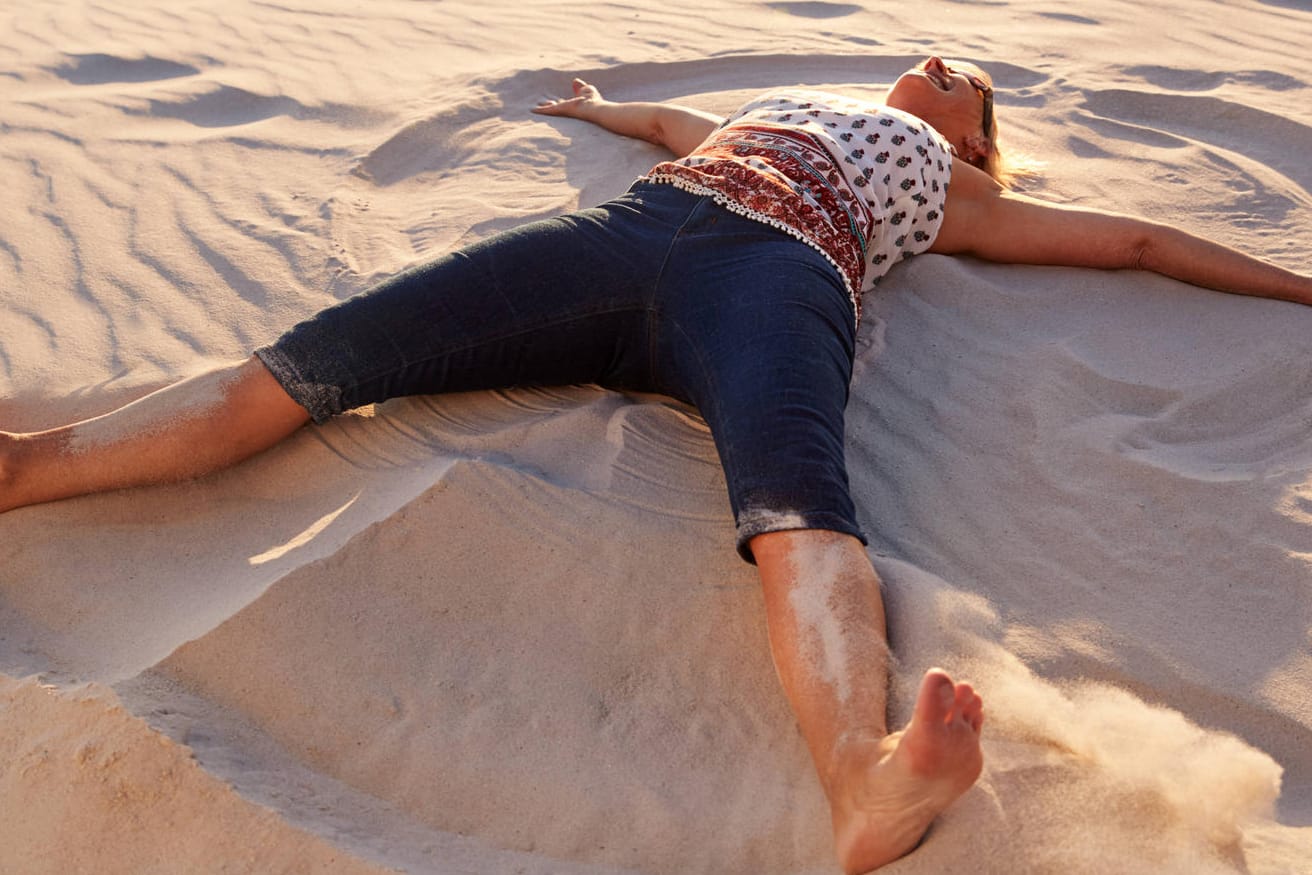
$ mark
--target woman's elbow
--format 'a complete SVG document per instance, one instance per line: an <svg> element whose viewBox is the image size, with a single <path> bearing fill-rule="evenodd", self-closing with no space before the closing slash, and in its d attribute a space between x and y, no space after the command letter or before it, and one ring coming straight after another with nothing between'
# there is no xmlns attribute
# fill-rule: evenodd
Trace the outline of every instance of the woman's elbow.
<svg viewBox="0 0 1312 875"><path fill-rule="evenodd" d="M665 129L658 119L655 119L641 135L641 139L654 145L669 148Z"/></svg>
<svg viewBox="0 0 1312 875"><path fill-rule="evenodd" d="M1171 226L1146 223L1127 243L1126 267L1132 269L1159 272L1163 271L1163 254L1169 251L1172 235L1178 233Z"/></svg>
<svg viewBox="0 0 1312 875"><path fill-rule="evenodd" d="M1125 266L1129 269L1136 270L1151 270L1150 242L1146 237L1133 243L1128 252Z"/></svg>

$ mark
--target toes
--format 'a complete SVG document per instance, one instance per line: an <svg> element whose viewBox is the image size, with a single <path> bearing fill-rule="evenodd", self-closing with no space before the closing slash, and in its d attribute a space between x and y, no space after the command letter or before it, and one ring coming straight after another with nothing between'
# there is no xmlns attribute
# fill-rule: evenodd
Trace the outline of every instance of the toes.
<svg viewBox="0 0 1312 875"><path fill-rule="evenodd" d="M955 685L954 705L957 712L962 713L973 698L977 698L974 690L968 683L960 683Z"/></svg>
<svg viewBox="0 0 1312 875"><path fill-rule="evenodd" d="M913 720L940 725L958 720L962 721L978 732L984 723L982 699L968 683L955 683L947 673L940 669L930 669L923 678L915 707Z"/></svg>
<svg viewBox="0 0 1312 875"><path fill-rule="evenodd" d="M955 685L949 675L941 669L932 669L927 672L922 680L915 707L913 720L923 721L931 723L943 723L951 717L956 701Z"/></svg>
<svg viewBox="0 0 1312 875"><path fill-rule="evenodd" d="M982 699L969 684L963 683L955 685L954 709L955 716L962 721L970 726L977 733L983 724L983 706Z"/></svg>
<svg viewBox="0 0 1312 875"><path fill-rule="evenodd" d="M982 698L972 691L969 697L959 705L959 713L962 719L969 724L974 731L978 732L982 726L984 718Z"/></svg>

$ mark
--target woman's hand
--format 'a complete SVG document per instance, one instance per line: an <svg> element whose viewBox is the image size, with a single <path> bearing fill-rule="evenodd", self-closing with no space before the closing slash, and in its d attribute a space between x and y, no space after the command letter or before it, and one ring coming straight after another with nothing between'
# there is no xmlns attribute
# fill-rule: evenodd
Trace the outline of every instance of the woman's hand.
<svg viewBox="0 0 1312 875"><path fill-rule="evenodd" d="M580 78L574 78L572 82L574 96L570 98L549 98L538 103L531 111L540 114L553 116L588 119L593 109L606 102L598 89Z"/></svg>

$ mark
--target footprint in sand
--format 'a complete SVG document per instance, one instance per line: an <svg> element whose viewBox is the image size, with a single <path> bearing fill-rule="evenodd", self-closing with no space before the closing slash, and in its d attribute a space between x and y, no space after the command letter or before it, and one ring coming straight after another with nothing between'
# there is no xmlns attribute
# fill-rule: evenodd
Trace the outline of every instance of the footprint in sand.
<svg viewBox="0 0 1312 875"><path fill-rule="evenodd" d="M824 19L842 17L853 14L862 10L860 5L826 2L819 0L795 0L795 2L767 2L765 6L799 17L818 19Z"/></svg>
<svg viewBox="0 0 1312 875"><path fill-rule="evenodd" d="M112 83L130 83L151 82L184 77L199 74L199 69L189 65L150 56L139 58L126 58L101 53L69 54L69 62L52 69L55 73L65 80L77 85L92 85Z"/></svg>
<svg viewBox="0 0 1312 875"><path fill-rule="evenodd" d="M200 93L163 100L150 100L149 116L175 118L202 127L227 127L251 123L282 115L300 117L305 114L305 108L300 102L288 97L265 96L232 86L218 85Z"/></svg>

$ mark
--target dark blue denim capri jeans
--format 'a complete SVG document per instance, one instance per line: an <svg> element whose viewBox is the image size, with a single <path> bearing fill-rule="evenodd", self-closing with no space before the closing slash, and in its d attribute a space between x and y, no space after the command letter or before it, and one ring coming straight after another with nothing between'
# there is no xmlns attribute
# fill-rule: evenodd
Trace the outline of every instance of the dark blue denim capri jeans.
<svg viewBox="0 0 1312 875"><path fill-rule="evenodd" d="M604 387L665 394L695 405L710 426L725 473L742 557L753 562L748 543L756 535L777 530L825 529L865 539L856 522L844 461L844 416L853 364L855 333L853 307L836 268L814 249L776 228L731 212L710 199L667 185L639 181L624 195L601 206L523 226L417 266L296 326L256 355L317 423L349 409L399 396L510 387L595 383Z"/></svg>

